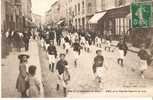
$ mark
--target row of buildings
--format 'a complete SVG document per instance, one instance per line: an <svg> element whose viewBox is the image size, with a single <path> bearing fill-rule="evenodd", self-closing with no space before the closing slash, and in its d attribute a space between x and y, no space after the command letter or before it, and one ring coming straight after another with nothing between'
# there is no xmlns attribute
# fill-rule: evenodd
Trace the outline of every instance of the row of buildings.
<svg viewBox="0 0 153 100"><path fill-rule="evenodd" d="M66 26L70 27L71 26L75 27L76 30L81 29L86 30L90 29L93 30L97 30L101 32L104 32L105 29L106 31L110 30L112 34L113 33L121 34L127 32L130 27L131 23L130 5L133 1L137 2L139 1L140 2L147 1L145 0L57 0L57 1L53 3L50 7L50 8L46 13L46 24L48 25L52 25L54 26L62 23L63 22L64 22ZM152 1L153 0L146 0L148 1Z"/></svg>
<svg viewBox="0 0 153 100"><path fill-rule="evenodd" d="M1 31L7 31L8 29L11 30L19 31L23 31L30 28L36 27L36 25L39 25L41 17L40 15L33 14L31 8L32 8L32 4L31 0L1 0Z"/></svg>
<svg viewBox="0 0 153 100"><path fill-rule="evenodd" d="M146 33L151 34L152 30L152 28L138 29L133 29L131 25L132 21L132 15L130 9L131 11L131 3L134 2L152 2L153 4L153 0L57 0L57 1L53 3L50 7L50 8L46 13L46 25L53 27L53 26L64 25L64 26L69 28L72 29L72 27L76 29L77 30L90 30L98 32L105 34L114 35L114 39L115 39L119 36L125 34L127 35L132 34L131 36L138 44L139 40L142 41L141 39L136 40L135 37L139 37L137 36L137 32L139 35L141 31L142 35L140 35L140 37L143 36L143 32L145 31ZM150 35L147 36L150 37ZM146 39L142 40L145 41L145 40ZM134 36L133 34L134 32Z"/></svg>

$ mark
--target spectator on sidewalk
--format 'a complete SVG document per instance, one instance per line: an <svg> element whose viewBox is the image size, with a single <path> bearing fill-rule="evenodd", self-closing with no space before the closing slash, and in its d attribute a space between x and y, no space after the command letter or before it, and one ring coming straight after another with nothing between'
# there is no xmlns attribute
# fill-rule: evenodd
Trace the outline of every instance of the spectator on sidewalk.
<svg viewBox="0 0 153 100"><path fill-rule="evenodd" d="M60 54L60 59L57 63L56 67L57 73L57 87L56 88L58 92L60 85L60 83L63 87L64 96L66 96L67 92L66 86L68 81L69 81L70 77L69 73L67 69L68 67L67 68L68 64L68 63L65 59L65 54ZM67 77L68 75L68 79Z"/></svg>
<svg viewBox="0 0 153 100"><path fill-rule="evenodd" d="M23 35L24 35L23 40L25 44L24 47L25 45L25 51L28 51L29 50L29 46L30 34L29 35L28 31L25 31Z"/></svg>
<svg viewBox="0 0 153 100"><path fill-rule="evenodd" d="M16 86L17 91L21 93L21 97L25 98L26 96L27 98L26 90L27 92L27 85L26 78L28 75L27 70L27 66L29 55L25 54L22 54L18 56L19 60L20 60L19 69L19 74L17 79Z"/></svg>
<svg viewBox="0 0 153 100"><path fill-rule="evenodd" d="M8 29L5 33L6 44L7 56L9 54L10 48L10 36L9 38L10 34L10 29Z"/></svg>
<svg viewBox="0 0 153 100"><path fill-rule="evenodd" d="M10 46L11 52L13 48L14 46L15 48L14 37L14 32L15 34L14 30L12 30L9 35Z"/></svg>
<svg viewBox="0 0 153 100"><path fill-rule="evenodd" d="M24 37L23 33L19 32L17 32L16 42L17 44L16 43L17 47L17 51L20 52L21 52L21 48L23 48L25 44L24 45L23 37Z"/></svg>
<svg viewBox="0 0 153 100"><path fill-rule="evenodd" d="M2 40L2 48L1 46L2 50L1 48L2 52L1 51L2 54L2 58L5 58L8 54L7 41L7 39L5 34L2 30L1 34L2 34L1 42Z"/></svg>
<svg viewBox="0 0 153 100"><path fill-rule="evenodd" d="M149 55L145 49L145 44L142 44L142 46L139 52L138 53L138 57L140 58L139 62L140 68L139 67L140 72L140 76L144 79L144 71L147 70L148 67L147 62L147 61L149 57Z"/></svg>
<svg viewBox="0 0 153 100"><path fill-rule="evenodd" d="M49 60L49 71L50 69L53 73L54 71L55 59L57 56L57 51L55 46L54 45L54 41L52 40L51 39L50 44L47 49L47 52Z"/></svg>
<svg viewBox="0 0 153 100"><path fill-rule="evenodd" d="M36 98L40 96L40 91L41 87L40 89L40 83L37 77L35 76L37 67L33 65L31 65L28 70L29 74L28 78L27 79L29 86L29 90L28 88L27 93L28 97L32 98Z"/></svg>

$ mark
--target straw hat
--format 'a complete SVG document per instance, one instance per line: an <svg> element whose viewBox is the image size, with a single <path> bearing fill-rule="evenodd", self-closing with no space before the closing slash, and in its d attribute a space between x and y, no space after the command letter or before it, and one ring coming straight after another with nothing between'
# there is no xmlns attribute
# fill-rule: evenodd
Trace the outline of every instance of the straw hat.
<svg viewBox="0 0 153 100"><path fill-rule="evenodd" d="M28 60L30 57L28 54L24 53L23 54L19 54L18 57L18 59L22 59L25 55Z"/></svg>

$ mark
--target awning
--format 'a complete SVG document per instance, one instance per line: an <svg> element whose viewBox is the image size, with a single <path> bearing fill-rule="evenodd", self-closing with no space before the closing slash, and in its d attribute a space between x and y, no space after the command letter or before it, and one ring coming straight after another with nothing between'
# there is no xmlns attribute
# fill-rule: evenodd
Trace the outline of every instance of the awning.
<svg viewBox="0 0 153 100"><path fill-rule="evenodd" d="M107 13L105 12L99 12L101 13L97 13L87 22L90 24L97 24L100 19Z"/></svg>
<svg viewBox="0 0 153 100"><path fill-rule="evenodd" d="M127 16L129 13L130 15L130 5L126 5L128 6L117 7L119 8L114 8L107 10L107 15L105 16L108 16L110 18L123 18Z"/></svg>
<svg viewBox="0 0 153 100"><path fill-rule="evenodd" d="M57 22L57 25L59 25L63 23L64 21L65 20L60 20L61 21Z"/></svg>

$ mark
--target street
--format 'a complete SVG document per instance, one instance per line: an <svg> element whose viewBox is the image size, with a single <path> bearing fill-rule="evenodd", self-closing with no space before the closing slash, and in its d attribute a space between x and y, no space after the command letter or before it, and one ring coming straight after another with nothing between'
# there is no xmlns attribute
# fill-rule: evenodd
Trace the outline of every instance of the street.
<svg viewBox="0 0 153 100"><path fill-rule="evenodd" d="M138 67L138 58L136 54L129 51L125 60L124 68L119 65L118 65L116 59L118 55L117 49L114 47L111 48L115 51L113 52L108 52L103 50L104 47L100 49L102 49L102 53L104 57L105 61L105 64L108 69L103 73L103 86L104 86L100 91L96 84L92 70L93 59L96 55L95 52L98 48L92 45L90 53L88 53L83 50L82 50L78 63L79 63L77 67L74 66L74 57L73 53L72 48L70 50L66 58L70 67L69 69L71 77L71 79L68 86L69 92L68 97L76 97L78 96L74 93L83 92L98 92L96 91L103 92L107 90L129 89L141 89L145 88L149 89L153 88L152 84L153 82L153 73L152 75L153 69L149 67L145 74L146 79L142 79L139 74ZM31 56L29 60L29 64L40 66L42 67L40 69L38 66L37 74L40 80L42 81L43 85L44 93L44 97L63 97L62 87L58 93L56 90L56 82L57 78L55 73L50 72L48 68L48 59L46 51L42 48L40 46L40 41L38 40L31 40L29 53ZM4 65L6 66L2 66L2 96L5 97L19 97L19 95L15 89L16 80L18 73L18 63L17 54L19 53L13 52L12 52L9 57L5 60ZM57 46L58 55L59 54L65 51L62 49L62 47ZM135 68L135 71L131 70ZM42 80L41 78L42 75Z"/></svg>
<svg viewBox="0 0 153 100"><path fill-rule="evenodd" d="M61 98L67 97L69 98L80 97L90 97L113 96L153 96L153 15L153 0L1 0L1 16L1 59L1 84L2 82L1 90L3 98Z"/></svg>

